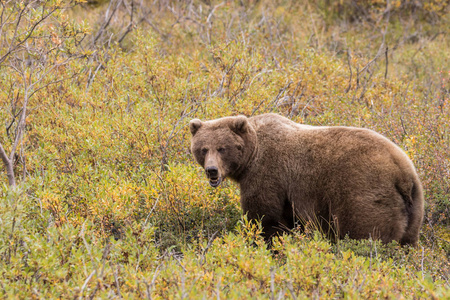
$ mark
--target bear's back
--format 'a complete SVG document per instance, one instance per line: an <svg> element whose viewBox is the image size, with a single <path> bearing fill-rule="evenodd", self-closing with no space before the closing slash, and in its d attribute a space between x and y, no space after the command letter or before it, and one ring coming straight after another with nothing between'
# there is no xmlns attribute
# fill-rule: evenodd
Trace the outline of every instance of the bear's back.
<svg viewBox="0 0 450 300"><path fill-rule="evenodd" d="M314 129L319 128L314 126L302 124L297 123L277 114L272 113L268 113L249 118L249 121L252 125L256 132L262 131L268 135L272 133L279 134L288 133L291 131L297 131L300 129L306 130L310 129Z"/></svg>
<svg viewBox="0 0 450 300"><path fill-rule="evenodd" d="M411 161L403 150L384 136L369 129L353 127L337 126L313 126L296 123L279 115L270 113L248 118L256 132L259 141L258 146L261 154L260 159L271 168L285 164L301 166L314 166L317 171L326 170L332 167L339 169L344 169L352 164L362 166L371 163L373 168L392 168L388 165L394 164L404 171L416 177L416 171ZM278 157L281 153L284 158L286 162Z"/></svg>

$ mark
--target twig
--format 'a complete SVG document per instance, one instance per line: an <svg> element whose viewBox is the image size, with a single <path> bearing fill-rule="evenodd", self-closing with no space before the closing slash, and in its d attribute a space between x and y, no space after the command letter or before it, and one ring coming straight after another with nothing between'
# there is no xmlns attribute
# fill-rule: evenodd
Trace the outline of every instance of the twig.
<svg viewBox="0 0 450 300"><path fill-rule="evenodd" d="M221 281L221 277L219 274L216 287L216 292L217 300L220 300L220 289Z"/></svg>
<svg viewBox="0 0 450 300"><path fill-rule="evenodd" d="M206 248L202 251L202 255L200 259L199 264L202 265L205 263L206 259L206 254L209 249L211 246L219 231L218 229L209 239Z"/></svg>
<svg viewBox="0 0 450 300"><path fill-rule="evenodd" d="M208 16L206 22L208 26L207 29L207 33L208 43L211 44L211 37L212 23L211 19L214 14L215 10L220 7L224 5L225 3L226 2L222 2L217 5L214 6Z"/></svg>
<svg viewBox="0 0 450 300"><path fill-rule="evenodd" d="M283 287L279 292L278 295L277 299L279 300L284 299L285 291Z"/></svg>
<svg viewBox="0 0 450 300"><path fill-rule="evenodd" d="M92 264L95 265L95 261L94 260L88 244L85 237L85 223L87 222L84 222L82 226L82 231L81 229L80 235L82 238L84 244L88 253ZM95 271L96 273L96 270Z"/></svg>
<svg viewBox="0 0 450 300"><path fill-rule="evenodd" d="M421 270L422 280L424 277L424 248L422 245L422 250L421 265Z"/></svg>
<svg viewBox="0 0 450 300"><path fill-rule="evenodd" d="M385 69L385 73L384 78L387 79L388 71L388 46L386 46L385 55L385 62L386 60Z"/></svg>
<svg viewBox="0 0 450 300"><path fill-rule="evenodd" d="M272 102L272 106L271 110L272 112L277 103L281 95L285 93L286 91L290 86L293 82L291 80L287 82L287 83L284 87L279 90L279 92L275 98Z"/></svg>
<svg viewBox="0 0 450 300"><path fill-rule="evenodd" d="M352 76L352 71L350 59L350 49L347 49L347 57L348 67L350 72L350 76L348 86L345 91L345 93L348 93L351 88Z"/></svg>
<svg viewBox="0 0 450 300"><path fill-rule="evenodd" d="M27 10L28 6L32 6L32 5L35 1L34 2L25 4L24 8L20 11L15 27L15 31L12 39L11 40L8 51L0 58L0 65L5 61L7 57L17 50L20 46L27 42L34 32L38 26L57 10L57 6L52 10L51 10L46 14L41 16L41 17L37 22L32 25L30 29L26 30L27 34L20 42L15 45L13 45L14 41L17 40L17 32L20 26L19 25L26 10ZM43 11L45 11L44 8Z"/></svg>
<svg viewBox="0 0 450 300"><path fill-rule="evenodd" d="M231 71L239 61L239 59L235 59L232 65L227 69L223 75L219 86L218 89L214 92L212 96L220 96L224 93L222 93L224 84L225 82L226 77Z"/></svg>
<svg viewBox="0 0 450 300"><path fill-rule="evenodd" d="M160 269L164 262L162 261L157 267L153 276L152 281L149 286L146 281L145 283L147 287L147 298L150 300L152 299L151 294L152 289L155 284L156 278L159 275Z"/></svg>
<svg viewBox="0 0 450 300"><path fill-rule="evenodd" d="M368 68L378 59L382 52L382 50L384 47L384 41L380 46L380 47L375 57L368 63L357 73L358 77L362 73Z"/></svg>
<svg viewBox="0 0 450 300"><path fill-rule="evenodd" d="M13 115L12 120L9 126L6 127L6 131L9 138L10 136L10 135L9 131L12 126L15 122L16 118L21 114L22 110L22 108L21 108L18 113L14 115L13 111L12 113ZM18 97L18 94L17 95Z"/></svg>
<svg viewBox="0 0 450 300"><path fill-rule="evenodd" d="M311 97L306 103L302 110L300 114L300 115L303 119L305 117L305 113L304 113L307 108L308 108L310 103L314 100L314 97Z"/></svg>
<svg viewBox="0 0 450 300"><path fill-rule="evenodd" d="M96 272L96 270L94 270L94 272L93 270L89 276L88 276L83 285L80 291L80 295L79 299L80 299L84 298L82 296L83 292L86 287L88 283Z"/></svg>
<svg viewBox="0 0 450 300"><path fill-rule="evenodd" d="M298 299L297 298L293 289L293 286L291 281L290 280L286 282L286 286L290 292L293 299L294 300Z"/></svg>
<svg viewBox="0 0 450 300"><path fill-rule="evenodd" d="M185 274L186 272L184 267L182 267L181 276L180 274L181 280L181 299L185 299L186 297L185 285L186 279L186 274Z"/></svg>
<svg viewBox="0 0 450 300"><path fill-rule="evenodd" d="M272 102L275 106L277 102L282 93L284 93L286 90L292 83L292 81L289 81L285 87L281 88L276 96ZM253 116L263 104L267 99L268 98L261 100L255 108L253 109L251 114L249 115L252 116ZM272 108L273 110L273 105Z"/></svg>
<svg viewBox="0 0 450 300"><path fill-rule="evenodd" d="M118 0L117 3L109 17L108 16L110 10L112 5L113 5L114 1L110 1L110 3L106 12L105 17L105 22L104 22L94 38L92 43L93 47L95 45L97 41L103 33L105 29L109 26L110 23L112 18L116 12L122 2L122 0Z"/></svg>
<svg viewBox="0 0 450 300"><path fill-rule="evenodd" d="M182 113L182 115L180 119L179 118L173 127L166 141L165 145L163 145L160 141L160 148L162 152L161 167L161 171L165 171L166 170L167 160L167 150L173 137L177 135L177 134L183 127L184 126L179 126L184 119L190 115L191 115L197 112L200 106L198 103L192 110L186 113L185 114L185 109ZM159 135L159 139L161 142L161 139Z"/></svg>
<svg viewBox="0 0 450 300"><path fill-rule="evenodd" d="M274 267L270 267L270 294L271 292L270 299L273 300L274 300L274 276L275 274Z"/></svg>
<svg viewBox="0 0 450 300"><path fill-rule="evenodd" d="M404 119L400 116L401 125L404 133L404 136L403 137L407 136L408 134L405 126L403 120Z"/></svg>
<svg viewBox="0 0 450 300"><path fill-rule="evenodd" d="M250 87L253 83L254 80L258 77L266 73L269 73L274 71L272 70L263 69L263 70L254 76L250 82L248 86L249 89Z"/></svg>
<svg viewBox="0 0 450 300"><path fill-rule="evenodd" d="M117 292L120 297L122 297L121 295L119 283L118 279L117 268L117 264L116 267L114 271L115 284L116 286Z"/></svg>
<svg viewBox="0 0 450 300"><path fill-rule="evenodd" d="M2 159L6 168L9 186L14 187L16 186L14 171L13 167L12 162L8 157L1 143L0 144L0 156Z"/></svg>
<svg viewBox="0 0 450 300"><path fill-rule="evenodd" d="M130 21L125 31L122 35L118 40L119 45L127 35L133 30L134 24L133 20L134 12L134 0L131 3Z"/></svg>
<svg viewBox="0 0 450 300"><path fill-rule="evenodd" d="M422 43L417 51L412 55L411 60L414 61L415 56L427 45L426 43ZM445 34L446 33L441 31L439 32L438 32L432 37L427 41L428 43L433 41L435 39L441 34Z"/></svg>

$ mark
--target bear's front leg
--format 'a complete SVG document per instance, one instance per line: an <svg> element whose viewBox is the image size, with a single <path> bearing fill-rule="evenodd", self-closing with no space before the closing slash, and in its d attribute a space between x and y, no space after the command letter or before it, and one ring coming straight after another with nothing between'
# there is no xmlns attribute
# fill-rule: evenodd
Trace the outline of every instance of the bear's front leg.
<svg viewBox="0 0 450 300"><path fill-rule="evenodd" d="M272 245L272 238L273 238L284 233L282 232L289 232L292 228L288 226L284 220L277 219L273 218L267 218L263 215L262 223L263 231L262 235L265 241L268 245Z"/></svg>
<svg viewBox="0 0 450 300"><path fill-rule="evenodd" d="M263 229L262 235L266 243L270 245L273 237L280 235L284 232L289 232L294 226L294 217L292 207L287 199L273 195L271 196L267 194L265 195L249 197L242 196L241 200L241 204L244 214L246 214L249 220L261 221Z"/></svg>

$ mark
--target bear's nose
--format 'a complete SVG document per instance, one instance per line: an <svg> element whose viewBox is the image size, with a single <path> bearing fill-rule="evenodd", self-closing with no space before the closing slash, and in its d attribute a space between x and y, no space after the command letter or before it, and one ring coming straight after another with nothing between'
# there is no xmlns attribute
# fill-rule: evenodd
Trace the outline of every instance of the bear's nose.
<svg viewBox="0 0 450 300"><path fill-rule="evenodd" d="M209 178L217 178L218 176L218 168L216 167L207 167L205 170L208 177Z"/></svg>

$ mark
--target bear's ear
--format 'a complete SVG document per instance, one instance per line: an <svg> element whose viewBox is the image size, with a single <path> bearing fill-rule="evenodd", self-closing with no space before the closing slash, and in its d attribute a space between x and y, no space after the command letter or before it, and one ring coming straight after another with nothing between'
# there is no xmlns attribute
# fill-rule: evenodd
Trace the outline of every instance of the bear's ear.
<svg viewBox="0 0 450 300"><path fill-rule="evenodd" d="M190 121L189 126L192 136L196 135L195 134L199 129L202 125L202 124L201 120L197 119L194 119Z"/></svg>
<svg viewBox="0 0 450 300"><path fill-rule="evenodd" d="M242 134L247 132L248 131L248 127L249 125L247 117L241 115L234 118L233 122L230 127L231 130L238 134Z"/></svg>

